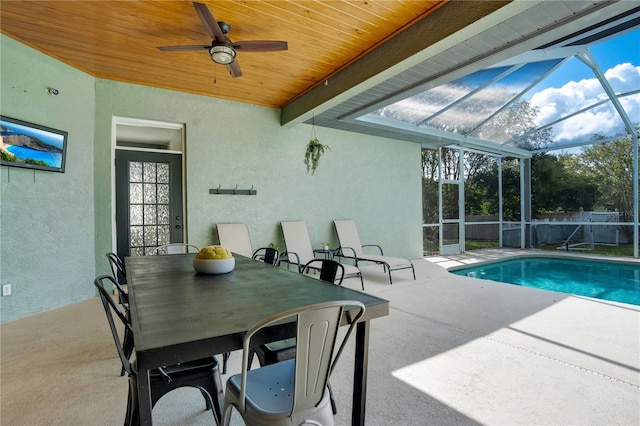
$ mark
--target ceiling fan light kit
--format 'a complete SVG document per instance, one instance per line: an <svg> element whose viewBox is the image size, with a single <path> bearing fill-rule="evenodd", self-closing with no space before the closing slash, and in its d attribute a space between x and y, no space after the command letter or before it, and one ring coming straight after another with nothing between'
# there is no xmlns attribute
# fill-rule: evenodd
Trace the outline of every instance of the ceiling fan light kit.
<svg viewBox="0 0 640 426"><path fill-rule="evenodd" d="M232 63L235 59L236 54L235 50L230 47L222 45L213 46L209 51L211 58L214 62L222 65L226 65Z"/></svg>

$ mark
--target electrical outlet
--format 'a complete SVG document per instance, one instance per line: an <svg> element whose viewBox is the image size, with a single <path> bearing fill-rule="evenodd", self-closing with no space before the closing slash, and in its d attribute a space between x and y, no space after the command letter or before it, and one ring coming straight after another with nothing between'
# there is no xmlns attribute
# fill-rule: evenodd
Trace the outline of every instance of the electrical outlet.
<svg viewBox="0 0 640 426"><path fill-rule="evenodd" d="M2 296L8 296L12 294L12 285L10 284L3 284L2 287Z"/></svg>

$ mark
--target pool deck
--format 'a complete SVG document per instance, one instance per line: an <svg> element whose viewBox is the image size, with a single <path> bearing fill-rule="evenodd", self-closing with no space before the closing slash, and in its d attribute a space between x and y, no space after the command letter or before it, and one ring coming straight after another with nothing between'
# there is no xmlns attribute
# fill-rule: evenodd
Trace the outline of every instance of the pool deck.
<svg viewBox="0 0 640 426"><path fill-rule="evenodd" d="M570 251L558 250L554 251L544 250L518 249L487 249L483 250L476 250L460 254L427 256L425 259L446 269L470 266L522 257L544 257L581 259L595 261L618 262L634 264L640 265L640 259L625 257L593 254L585 250L574 250Z"/></svg>
<svg viewBox="0 0 640 426"><path fill-rule="evenodd" d="M366 291L390 300L390 315L371 322L366 422L367 426L406 425L640 425L640 307L459 276L447 272L446 267L538 253L530 250L483 250L459 255L430 257L414 261L417 279L413 281L410 271L395 271L393 286L379 266L362 266ZM51 424L122 424L126 402L127 380L118 376L119 363L99 299L94 298L2 325L2 424L46 425ZM153 409L155 425L212 424L197 389L183 388L164 396ZM353 370L351 340L331 379L338 406L336 425L349 425ZM233 352L228 369L232 375L239 371L240 351ZM342 284L356 290L361 286L358 279L348 279ZM51 392L51 383L62 383L65 392Z"/></svg>

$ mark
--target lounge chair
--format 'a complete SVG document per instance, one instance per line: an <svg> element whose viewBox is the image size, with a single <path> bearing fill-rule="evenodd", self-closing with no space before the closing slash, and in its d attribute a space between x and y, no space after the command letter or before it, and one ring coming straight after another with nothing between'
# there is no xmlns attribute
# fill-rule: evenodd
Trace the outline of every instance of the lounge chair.
<svg viewBox="0 0 640 426"><path fill-rule="evenodd" d="M304 221L286 221L281 224L286 250L280 257L281 262L285 262L289 264L294 264L298 267L298 272L303 272L305 265L315 258L315 253L312 247L307 226ZM362 289L364 290L364 284L362 274L357 266L349 265L344 265L344 278L360 277ZM319 268L311 267L311 269L319 270Z"/></svg>
<svg viewBox="0 0 640 426"><path fill-rule="evenodd" d="M389 274L390 285L392 282L391 271L406 269L412 269L414 281L416 279L414 266L410 260L396 257L385 256L382 249L379 245L362 245L354 220L336 220L334 223L340 246L335 256L353 259L356 265L361 261L372 262L383 265L384 270ZM363 247L375 247L379 250L380 254L371 254L365 253Z"/></svg>
<svg viewBox="0 0 640 426"><path fill-rule="evenodd" d="M241 223L228 223L226 224L217 224L218 235L220 244L234 253L275 265L277 264L279 255L276 249L269 247L263 247L253 251L251 245L247 224Z"/></svg>

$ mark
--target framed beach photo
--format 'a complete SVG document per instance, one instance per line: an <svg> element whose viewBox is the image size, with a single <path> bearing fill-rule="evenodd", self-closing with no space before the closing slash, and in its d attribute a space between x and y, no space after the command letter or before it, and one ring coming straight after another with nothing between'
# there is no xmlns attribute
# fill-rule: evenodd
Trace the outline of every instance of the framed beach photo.
<svg viewBox="0 0 640 426"><path fill-rule="evenodd" d="M63 131L0 115L0 137L2 141L0 148L1 161L0 165L5 166L17 167L56 172L64 172L67 147L68 132Z"/></svg>

